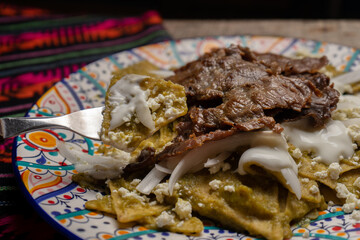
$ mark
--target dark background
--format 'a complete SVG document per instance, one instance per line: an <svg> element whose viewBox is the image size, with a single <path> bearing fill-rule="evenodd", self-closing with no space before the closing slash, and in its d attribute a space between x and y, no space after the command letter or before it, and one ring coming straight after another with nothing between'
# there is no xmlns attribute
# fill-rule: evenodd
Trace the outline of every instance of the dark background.
<svg viewBox="0 0 360 240"><path fill-rule="evenodd" d="M270 19L333 19L337 18L350 19L356 19L360 17L360 1L352 0L215 0L180 0L176 1L172 0L97 0L71 0L73 1L65 0L61 1L53 0L32 0L28 1L12 0L5 0L5 2L28 6L41 7L62 13L80 13L121 16L132 15L143 12L149 9L158 10L163 18L172 19Z"/></svg>

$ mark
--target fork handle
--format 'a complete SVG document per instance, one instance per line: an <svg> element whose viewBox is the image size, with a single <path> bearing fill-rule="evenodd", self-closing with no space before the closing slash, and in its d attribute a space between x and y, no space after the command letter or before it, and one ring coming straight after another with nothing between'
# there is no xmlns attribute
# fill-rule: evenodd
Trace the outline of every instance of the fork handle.
<svg viewBox="0 0 360 240"><path fill-rule="evenodd" d="M4 139L12 137L28 132L35 130L51 128L52 127L62 128L66 128L66 126L60 125L59 124L63 121L62 117L51 117L43 118L45 117L38 118L34 118L22 117L14 118L10 117L8 118L4 118L0 119L0 139Z"/></svg>

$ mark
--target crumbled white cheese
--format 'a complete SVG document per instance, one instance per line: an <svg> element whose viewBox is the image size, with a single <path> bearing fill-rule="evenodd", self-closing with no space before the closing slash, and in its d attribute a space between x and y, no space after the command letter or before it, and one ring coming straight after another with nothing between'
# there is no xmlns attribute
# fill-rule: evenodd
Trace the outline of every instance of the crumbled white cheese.
<svg viewBox="0 0 360 240"><path fill-rule="evenodd" d="M198 203L198 206L202 208L202 207L206 206L202 203Z"/></svg>
<svg viewBox="0 0 360 240"><path fill-rule="evenodd" d="M336 180L338 179L340 174L342 170L341 165L340 167L339 163L333 162L335 163L331 163L328 168L328 173L330 177L332 180Z"/></svg>
<svg viewBox="0 0 360 240"><path fill-rule="evenodd" d="M153 111L151 112L154 112L159 109L161 105L157 100L156 98L149 98L147 102L148 107Z"/></svg>
<svg viewBox="0 0 360 240"><path fill-rule="evenodd" d="M181 110L178 109L174 107L169 107L171 108L167 108L164 114L164 115L167 119L171 119L177 116L178 116L181 111Z"/></svg>
<svg viewBox="0 0 360 240"><path fill-rule="evenodd" d="M331 214L332 213L336 212L336 207L331 207L330 210Z"/></svg>
<svg viewBox="0 0 360 240"><path fill-rule="evenodd" d="M213 181L209 182L209 186L210 186L212 190L218 190L220 186L221 182L220 180L214 179L216 180L211 180Z"/></svg>
<svg viewBox="0 0 360 240"><path fill-rule="evenodd" d="M170 195L168 185L168 183L161 183L159 184L154 188L152 192L155 194L156 198L156 199L159 203L163 203L164 199L164 196L168 196Z"/></svg>
<svg viewBox="0 0 360 240"><path fill-rule="evenodd" d="M292 151L291 155L296 159L298 159L302 157L302 153L300 149L298 148L296 148Z"/></svg>
<svg viewBox="0 0 360 240"><path fill-rule="evenodd" d="M142 181L139 179L133 179L130 184L130 185L135 187Z"/></svg>
<svg viewBox="0 0 360 240"><path fill-rule="evenodd" d="M328 206L334 206L336 204L334 202L330 200L328 203Z"/></svg>
<svg viewBox="0 0 360 240"><path fill-rule="evenodd" d="M351 193L349 193L346 199L346 203L355 203L357 207L358 205L359 207L359 199L357 199L357 196L355 194Z"/></svg>
<svg viewBox="0 0 360 240"><path fill-rule="evenodd" d="M345 185L341 183L337 183L337 185L335 189L337 193L336 196L339 198L347 198L347 197L350 193L346 186Z"/></svg>
<svg viewBox="0 0 360 240"><path fill-rule="evenodd" d="M116 191L124 198L128 198L135 199L141 203L142 204L146 204L144 203L149 202L149 198L148 198L144 196L140 196L137 192L133 191L132 192L123 187L121 187Z"/></svg>
<svg viewBox="0 0 360 240"><path fill-rule="evenodd" d="M175 105L174 101L182 105L186 102L185 98L177 98L172 92L171 94L164 96L163 94L159 94L155 97L153 98L149 98L147 102L148 107L152 110L153 114L152 115L154 121L156 119L155 112L157 110L162 106L163 106L164 113L164 117L167 119L173 119L178 116L180 112L182 111L173 106ZM160 118L156 120L158 124L166 120L164 118Z"/></svg>
<svg viewBox="0 0 360 240"><path fill-rule="evenodd" d="M231 192L235 192L235 187L232 185L226 185L224 188L225 191Z"/></svg>
<svg viewBox="0 0 360 240"><path fill-rule="evenodd" d="M343 210L345 213L349 213L353 211L355 208L360 206L360 200L358 199L357 199L356 195L350 192L345 185L341 183L337 183L337 185L335 189L337 193L336 197L337 196L339 198L344 198L346 199L346 203L343 206Z"/></svg>
<svg viewBox="0 0 360 240"><path fill-rule="evenodd" d="M320 172L316 172L315 171L314 176L318 178L323 179L327 177L328 173L327 171L318 171Z"/></svg>
<svg viewBox="0 0 360 240"><path fill-rule="evenodd" d="M303 183L309 183L310 179L309 181L309 178L302 178L301 181Z"/></svg>
<svg viewBox="0 0 360 240"><path fill-rule="evenodd" d="M345 213L350 213L354 211L356 206L355 203L345 203L342 208Z"/></svg>
<svg viewBox="0 0 360 240"><path fill-rule="evenodd" d="M336 120L340 120L342 121L354 118L359 118L360 116L360 108L353 105L353 106L346 108L336 109L332 114L332 118ZM343 101L340 101L339 104L343 104Z"/></svg>
<svg viewBox="0 0 360 240"><path fill-rule="evenodd" d="M314 185L309 188L311 189L309 189L312 194L316 194L319 193L319 188L315 185Z"/></svg>
<svg viewBox="0 0 360 240"><path fill-rule="evenodd" d="M356 221L360 221L360 210L354 210L351 215L350 217L354 220Z"/></svg>
<svg viewBox="0 0 360 240"><path fill-rule="evenodd" d="M170 215L167 211L163 211L155 220L157 227L161 228L165 226L172 225L175 223L174 218L175 218L171 213Z"/></svg>
<svg viewBox="0 0 360 240"><path fill-rule="evenodd" d="M178 198L178 202L177 200L174 211L178 215L180 219L187 219L191 218L192 208L191 204L187 201L184 200L180 198Z"/></svg>

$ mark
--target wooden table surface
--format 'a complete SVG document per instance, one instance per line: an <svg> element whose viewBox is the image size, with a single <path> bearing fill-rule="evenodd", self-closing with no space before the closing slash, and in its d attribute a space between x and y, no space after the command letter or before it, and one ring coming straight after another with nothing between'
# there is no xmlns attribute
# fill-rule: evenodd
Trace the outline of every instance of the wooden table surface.
<svg viewBox="0 0 360 240"><path fill-rule="evenodd" d="M205 36L224 35L256 35L279 36L303 38L334 43L360 48L360 20L175 20L165 19L164 24L170 35L176 39Z"/></svg>

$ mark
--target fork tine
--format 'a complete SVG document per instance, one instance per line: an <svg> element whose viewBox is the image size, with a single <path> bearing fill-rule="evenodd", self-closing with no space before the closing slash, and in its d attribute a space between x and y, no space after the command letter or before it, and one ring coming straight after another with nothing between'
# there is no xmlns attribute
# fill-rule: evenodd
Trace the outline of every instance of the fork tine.
<svg viewBox="0 0 360 240"><path fill-rule="evenodd" d="M94 108L78 111L70 114L57 117L29 117L7 118L0 118L0 139L4 139L22 134L28 132L36 130L51 128L63 128L68 129L85 137L93 139L99 140L98 132L100 131L102 120L102 113L103 107L97 107L99 108Z"/></svg>

